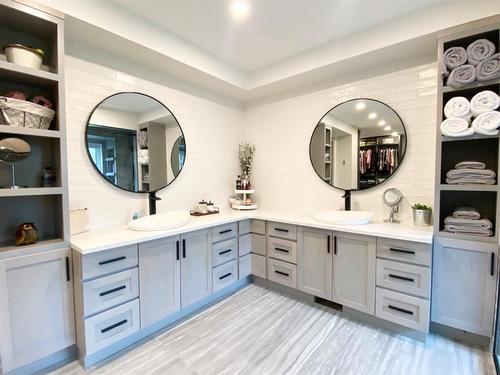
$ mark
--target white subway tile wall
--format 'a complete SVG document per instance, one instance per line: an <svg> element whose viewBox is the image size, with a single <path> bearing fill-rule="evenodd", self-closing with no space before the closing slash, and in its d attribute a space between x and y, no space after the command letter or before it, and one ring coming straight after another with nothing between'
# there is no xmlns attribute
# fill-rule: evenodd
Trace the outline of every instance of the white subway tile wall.
<svg viewBox="0 0 500 375"><path fill-rule="evenodd" d="M314 128L322 116L334 106L346 100L361 97L372 98L385 102L399 114L407 129L409 143L404 161L393 177L384 184L364 192L356 192L352 194L352 208L373 211L377 214L376 219L380 220L389 216L389 210L382 201L382 194L387 189L393 187L400 189L404 197L398 218L407 223L412 223L411 204L418 203L433 205L435 172L437 73L436 63L432 63L371 78L249 109L244 114L244 129L245 139L257 145L252 176L252 183L257 192L256 196L261 206L267 209L280 209L291 210L306 214L319 210L343 208L342 191L329 186L319 179L312 168L309 157L309 140Z"/></svg>

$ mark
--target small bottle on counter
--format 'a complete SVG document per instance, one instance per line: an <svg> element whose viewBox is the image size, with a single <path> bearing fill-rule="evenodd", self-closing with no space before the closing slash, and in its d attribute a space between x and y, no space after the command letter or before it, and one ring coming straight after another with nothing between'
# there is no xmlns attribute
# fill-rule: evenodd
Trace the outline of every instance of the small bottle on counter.
<svg viewBox="0 0 500 375"><path fill-rule="evenodd" d="M215 206L213 202L209 201L207 204L207 210L209 213L214 212L215 212Z"/></svg>
<svg viewBox="0 0 500 375"><path fill-rule="evenodd" d="M207 207L207 202L203 200L198 203L198 208L200 213L204 213L204 214L208 212Z"/></svg>
<svg viewBox="0 0 500 375"><path fill-rule="evenodd" d="M239 174L236 180L236 189L238 190L242 190L242 182L241 177Z"/></svg>

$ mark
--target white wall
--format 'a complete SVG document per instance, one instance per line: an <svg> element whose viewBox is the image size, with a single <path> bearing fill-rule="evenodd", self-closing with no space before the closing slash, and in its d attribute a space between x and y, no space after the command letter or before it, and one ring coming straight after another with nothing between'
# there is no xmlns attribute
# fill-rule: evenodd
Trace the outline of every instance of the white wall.
<svg viewBox="0 0 500 375"><path fill-rule="evenodd" d="M332 107L346 100L358 97L366 97L381 100L393 108L401 117L407 128L409 143L404 161L393 177L387 182L369 191L353 193L352 199L353 209L371 210L377 212L377 219L385 218L389 211L382 202L382 194L385 189L392 187L400 189L405 197L399 217L406 222L412 222L410 205L416 202L433 205L434 191L436 103L437 68L433 63L380 76L249 109L244 115L245 129L245 139L256 145L252 178L252 184L257 191L256 197L262 207L272 209L290 209L307 214L318 210L343 208L342 192L321 181L312 168L309 158L309 139L318 120Z"/></svg>
<svg viewBox="0 0 500 375"><path fill-rule="evenodd" d="M187 161L179 177L169 186L158 193L162 200L157 203L158 211L169 209L189 208L200 199L211 200L224 207L232 190L238 167L237 158L237 147L242 135L242 112L111 69L69 56L65 59L68 154L70 209L88 207L92 229L107 227L126 223L134 210L147 210L147 195L130 193L112 186L97 174L86 154L84 139L85 126L89 115L96 104L109 95L122 91L134 91L143 92L156 98L162 102L175 114L185 133L187 144Z"/></svg>

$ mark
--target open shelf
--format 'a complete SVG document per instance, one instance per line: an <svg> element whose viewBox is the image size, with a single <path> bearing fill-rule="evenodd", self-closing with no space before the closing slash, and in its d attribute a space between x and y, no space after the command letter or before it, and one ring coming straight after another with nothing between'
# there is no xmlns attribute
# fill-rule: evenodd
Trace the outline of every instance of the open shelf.
<svg viewBox="0 0 500 375"><path fill-rule="evenodd" d="M456 94L458 94L463 91L475 90L480 91L487 90L488 88L487 87L492 85L496 85L500 84L500 79L492 79L494 80L484 81L476 81L462 87L458 87L458 88L450 86L444 86L443 89L443 93L448 94L453 92L454 96L460 96Z"/></svg>
<svg viewBox="0 0 500 375"><path fill-rule="evenodd" d="M444 142L451 142L464 141L472 140L493 139L499 139L500 135L489 135L473 134L473 135L465 137L455 137L441 136L441 141Z"/></svg>
<svg viewBox="0 0 500 375"><path fill-rule="evenodd" d="M21 246L16 246L11 243L11 240L0 244L0 259L9 252L23 250L27 252L34 251L48 251L52 250L59 249L64 246L69 245L61 238L40 238L38 242L34 244Z"/></svg>
<svg viewBox="0 0 500 375"><path fill-rule="evenodd" d="M0 78L11 81L15 81L22 84L31 84L43 87L51 87L58 83L60 79L59 75L51 72L38 69L34 69L18 65L5 61L0 56Z"/></svg>
<svg viewBox="0 0 500 375"><path fill-rule="evenodd" d="M441 238L442 237L459 240L464 240L480 242L489 243L497 243L498 241L497 237L495 236L490 237L478 236L463 234L459 234L442 231L437 232Z"/></svg>
<svg viewBox="0 0 500 375"><path fill-rule="evenodd" d="M452 184L441 184L440 186L440 190L443 191L492 191L496 192L498 189L498 185L491 185L471 184L467 184L463 185L459 184L456 185Z"/></svg>
<svg viewBox="0 0 500 375"><path fill-rule="evenodd" d="M16 135L35 136L40 137L57 138L61 138L61 132L56 130L52 130L38 129L21 127L2 125L0 125L0 133Z"/></svg>
<svg viewBox="0 0 500 375"><path fill-rule="evenodd" d="M38 188L30 188L8 189L0 189L0 197L11 197L28 196L51 195L59 195L63 193L63 189L60 187L42 187Z"/></svg>

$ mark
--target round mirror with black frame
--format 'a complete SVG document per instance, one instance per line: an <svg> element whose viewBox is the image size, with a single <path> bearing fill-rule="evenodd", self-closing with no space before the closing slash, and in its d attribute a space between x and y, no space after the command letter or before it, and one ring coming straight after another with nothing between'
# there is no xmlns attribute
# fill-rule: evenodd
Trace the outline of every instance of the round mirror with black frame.
<svg viewBox="0 0 500 375"><path fill-rule="evenodd" d="M400 166L405 156L407 143L407 135L405 127L399 115L390 107L386 104L377 100L365 98L360 98L344 102L330 109L320 120L316 126L311 137L309 151L311 163L317 175L326 183L332 186L346 191L370 189L379 185L392 177Z"/></svg>
<svg viewBox="0 0 500 375"><path fill-rule="evenodd" d="M139 193L149 193L153 197L155 192L167 186L176 179L183 167L186 155L186 148L184 134L180 125L173 113L164 104L152 97L138 92L122 92L110 96L101 101L93 110L89 117L86 128L85 139L86 149L91 163L102 177L111 184L123 190Z"/></svg>

